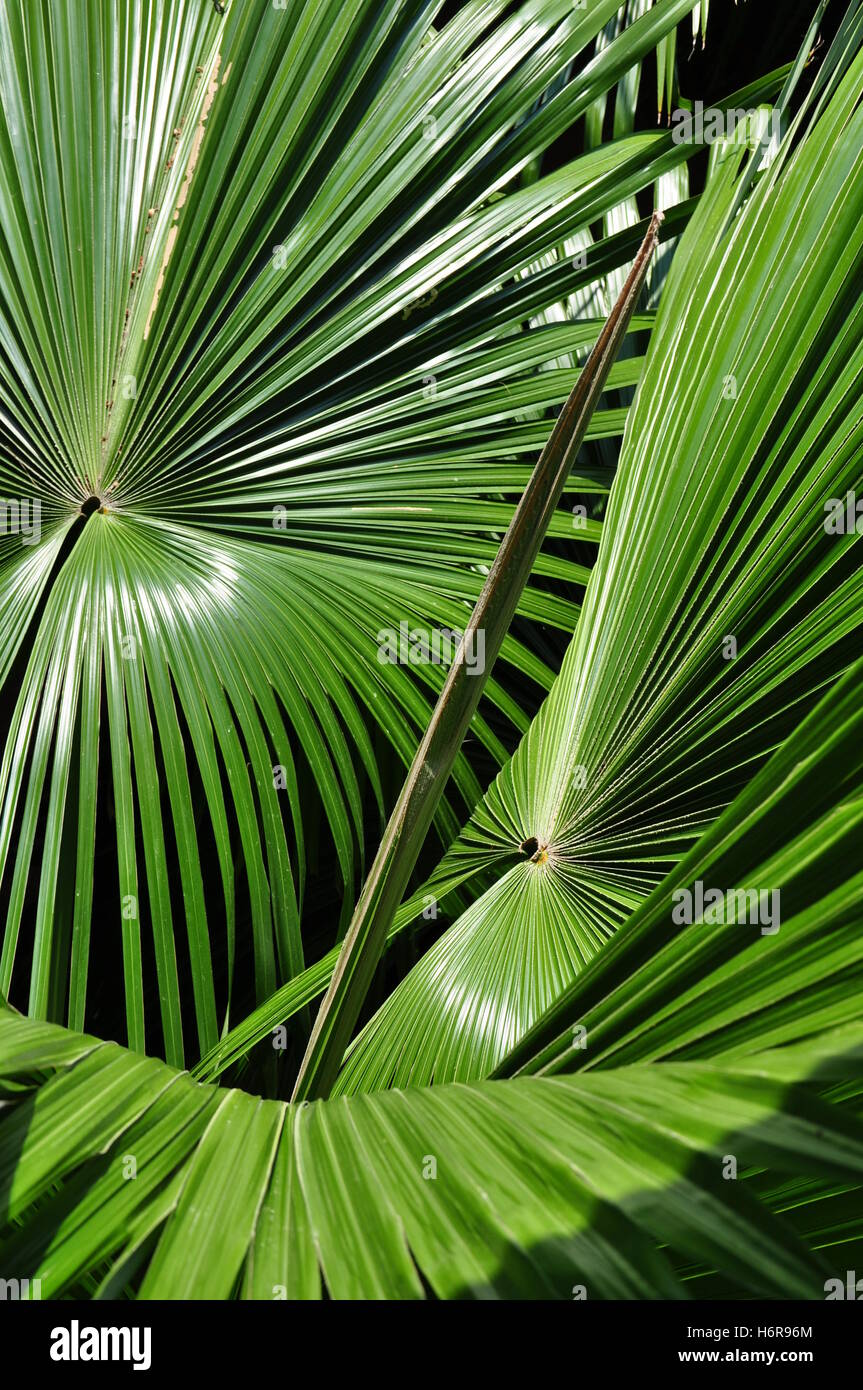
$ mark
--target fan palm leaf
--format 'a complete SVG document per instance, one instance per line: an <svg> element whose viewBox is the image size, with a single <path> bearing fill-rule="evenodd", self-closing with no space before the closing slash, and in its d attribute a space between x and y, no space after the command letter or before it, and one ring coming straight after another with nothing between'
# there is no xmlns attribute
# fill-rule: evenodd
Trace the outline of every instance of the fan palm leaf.
<svg viewBox="0 0 863 1390"><path fill-rule="evenodd" d="M729 1149L746 1168L768 1168L773 1177L803 1172L858 1189L863 1173L863 1139L856 1119L817 1097L818 1051L790 1050L777 1078L772 1051L736 1065L689 1063L623 1067L581 1078L532 1078L328 1100L294 1107L194 1082L163 1063L95 1039L0 1011L0 1077L14 1104L0 1137L5 1261L49 1297L83 1291L109 1298L132 1280L147 1298L284 1298L421 1298L426 1284L438 1297L687 1297L687 1285L674 1263L706 1256L738 1292L812 1298L822 1289L832 1265L740 1182L723 1180ZM860 1050L860 1029L833 1042Z"/></svg>
<svg viewBox="0 0 863 1390"><path fill-rule="evenodd" d="M28 5L16 0L0 18L0 490L41 510L40 545L0 536L0 675L12 703L0 769L0 875L5 903L0 992L29 987L30 1013L83 1027L88 1006L96 834L106 815L116 828L116 929L122 940L127 1041L182 1064L188 1048L206 1053L231 1017L238 922L250 929L258 1000L302 971L308 823L321 807L345 926L364 858L364 815L385 805L373 730L408 765L443 672L380 663L378 633L406 622L428 629L463 627L549 425L540 417L569 393L571 373L536 368L596 338L598 324L523 326L525 318L596 275L555 259L541 286L520 274L567 236L687 158L666 133L633 134L519 187L518 174L688 11L682 0L665 0L589 63L589 47L615 5L470 3L437 29L434 5L329 4L216 8L206 0L142 0ZM579 606L542 582L584 583L586 564L546 553L519 607L526 618L571 632ZM498 765L508 754L501 727L524 731L527 715L506 686L491 681L472 733ZM482 785L462 753L436 828L449 841ZM509 637L501 655L510 668L547 690L553 673L531 648ZM606 267L630 258L638 230L596 248ZM197 847L204 835L219 871L217 902L203 883ZM595 437L620 435L626 410L610 407L593 417ZM637 353L612 374L614 388L634 385L642 367ZM609 478L591 470L570 482L601 498ZM180 981L191 977L195 1030L185 1026ZM537 101L564 69L576 75L545 105ZM227 959L227 985L217 983L212 951ZM549 533L571 535L571 514L561 512ZM191 787L200 785L208 811L200 824Z"/></svg>
<svg viewBox="0 0 863 1390"><path fill-rule="evenodd" d="M735 194L736 157L721 162L675 258L612 491L600 550L577 629L552 694L441 865L441 882L492 869L496 880L415 966L353 1046L345 1084L373 1087L480 1078L544 1011L721 810L823 690L861 651L861 579L854 528L837 535L826 524L832 500L856 495L863 479L863 421L860 416L862 199L858 102L863 63L858 52L806 139L776 165L726 233Z"/></svg>

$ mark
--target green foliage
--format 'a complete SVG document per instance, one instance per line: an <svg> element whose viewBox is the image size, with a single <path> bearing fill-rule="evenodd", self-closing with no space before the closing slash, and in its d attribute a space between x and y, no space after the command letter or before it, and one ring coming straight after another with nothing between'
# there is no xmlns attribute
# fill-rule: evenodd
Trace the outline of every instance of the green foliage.
<svg viewBox="0 0 863 1390"><path fill-rule="evenodd" d="M325 1286L337 1298L423 1298L422 1275L438 1297L687 1297L687 1284L674 1264L706 1260L743 1293L793 1297L817 1296L832 1266L811 1252L790 1223L726 1176L728 1155L743 1167L817 1176L823 1184L859 1185L863 1176L863 1129L802 1086L814 1059L803 1049L784 1051L777 1079L772 1052L736 1063L620 1067L583 1078L532 1079L419 1089L291 1106L193 1082L155 1059L0 1011L0 1077L18 1101L0 1136L0 1175L7 1221L35 1206L26 1223L4 1241L5 1264L42 1281L43 1298L78 1291L108 1297L133 1278L142 1298L227 1298L234 1290L255 1299L318 1297Z"/></svg>
<svg viewBox="0 0 863 1390"><path fill-rule="evenodd" d="M186 0L8 0L0 9L0 497L30 503L40 534L0 533L0 1000L0 1043L0 1271L42 1280L44 1296L163 1298L401 1297L818 1297L861 1237L863 678L858 530L824 526L832 503L863 495L863 3L853 0L813 69L820 4L797 59L725 98L725 109L778 102L782 140L721 139L703 168L666 128L639 129L639 89L655 66L660 109L679 98L678 25L704 36L708 6L687 0L467 1L443 24L436 3L307 0L285 7ZM399 861L349 989L350 922L401 777L439 728L443 667L381 662L382 630L466 628L561 404L593 379L585 365L645 233L649 204L665 208L664 241L599 406L580 415L585 445L535 513L537 534L502 607L500 661L447 739L439 780L410 824L385 835L379 862ZM674 907L695 886L777 894L777 931ZM315 1001L330 988L299 1091L324 1098L287 1104ZM96 1037L111 995L125 1044ZM435 934L416 930L429 901L452 910ZM123 955L116 972L98 956L105 933Z"/></svg>
<svg viewBox="0 0 863 1390"><path fill-rule="evenodd" d="M666 132L635 136L581 156L526 185L516 176L682 16L682 0L665 0L546 105L536 104L556 75L586 50L616 6L544 0L504 19L505 4L469 3L440 31L428 28L435 7L356 0L287 7L231 5L222 19L205 0L39 5L17 0L2 14L0 158L0 395L6 427L0 451L0 490L41 501L42 542L33 550L12 534L0 536L0 679L17 685L0 773L0 867L5 915L0 992L29 974L29 1013L83 1027L90 990L90 941L101 768L108 757L118 869L116 931L122 934L127 1041L184 1062L182 976L192 979L198 1055L213 1047L231 1014L238 906L250 917L257 999L301 972L308 837L320 806L347 921L362 868L368 800L383 810L379 741L407 766L443 678L440 667L381 664L378 633L406 621L424 628L463 628L548 426L541 416L570 392L572 371L536 367L593 340L597 324L521 326L594 275L556 255L566 238L685 158ZM584 582L585 564L546 554L518 608L525 618L571 631L579 607L544 581ZM526 727L512 694L492 680L471 733L498 764L507 756L499 726ZM533 651L509 636L501 655L510 668L548 688L552 671ZM198 853L206 835L223 907L208 910ZM470 806L482 790L473 766L460 754L453 789ZM214 930L229 961L227 998L217 997L211 948ZM607 268L627 262L641 237L640 229L607 247ZM625 411L599 410L592 434L619 435ZM145 960L155 957L159 1014L145 1004ZM638 381L637 356L611 375L614 388ZM554 262L539 286L521 273L548 253ZM447 841L459 822L446 800L436 822ZM601 497L608 482L596 472L571 483ZM175 843L181 893L172 890L168 865ZM561 512L550 534L572 535L571 515ZM193 781L207 803L203 825L189 793ZM26 913L36 900L32 953ZM90 495L102 504L81 522Z"/></svg>

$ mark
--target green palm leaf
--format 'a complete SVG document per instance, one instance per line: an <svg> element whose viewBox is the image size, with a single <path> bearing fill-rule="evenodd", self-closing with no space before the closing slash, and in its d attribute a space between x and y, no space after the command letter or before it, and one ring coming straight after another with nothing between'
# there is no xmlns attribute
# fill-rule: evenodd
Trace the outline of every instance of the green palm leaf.
<svg viewBox="0 0 863 1390"><path fill-rule="evenodd" d="M859 1018L861 963L859 932L863 879L853 847L859 840L863 814L861 744L863 663L857 663L666 879L628 920L606 951L566 991L538 1025L499 1065L500 1074L611 1065L619 1061L706 1057L737 1060L765 1047L792 1050L822 1033L853 1025ZM777 932L710 922L707 916L690 928L674 918L675 894L697 882L728 885L730 892L758 883L779 894L781 921ZM572 1050L574 1024L589 1030L589 1048Z"/></svg>
<svg viewBox="0 0 863 1390"><path fill-rule="evenodd" d="M518 1079L345 1097L294 1107L200 1084L159 1062L57 1027L0 1010L0 1083L7 1105L0 1143L3 1259L50 1296L84 1290L110 1297L132 1281L142 1297L316 1297L421 1297L417 1268L437 1296L683 1297L706 1276L732 1295L815 1297L834 1274L835 1215L859 1209L863 1143L856 1117L860 1092L859 946L860 875L848 854L862 815L861 663L824 700L677 870L506 1065L523 1073ZM669 894L696 873L744 884L753 872L779 885L788 914L775 936L698 922L675 933L670 924ZM854 1219L844 1216L843 1239L853 1236Z"/></svg>
<svg viewBox="0 0 863 1390"><path fill-rule="evenodd" d="M827 0L819 2L797 59L725 98L719 109L775 105L781 141L746 122L711 150L706 180L669 128L637 129L642 66L655 52L659 113L678 99L677 26L705 34L709 5L685 0L392 1L6 0L0 20L0 1269L49 1298L821 1298L862 1238L860 839L863 818L861 575L854 501L863 486L863 0L850 0L830 48L811 63ZM459 665L382 660L382 637L401 626L462 633L493 594L489 677L456 701ZM645 234L650 205L667 210L661 252L613 329L601 329ZM497 557L532 515L509 585L496 585ZM365 867L407 768L412 771L368 878ZM533 462L556 457L555 487L539 488ZM423 931L429 903L453 924ZM328 992L312 1034L308 1005Z"/></svg>
<svg viewBox="0 0 863 1390"><path fill-rule="evenodd" d="M191 0L15 4L0 19L0 491L41 504L41 544L0 536L0 672L13 704L0 767L0 870L5 916L0 991L29 990L30 1013L83 1027L88 1006L96 850L106 822L116 836L116 931L122 942L127 1041L181 1065L188 1049L208 1052L231 1017L239 932L249 920L257 1000L301 973L308 834L322 817L342 906L332 939L346 926L362 870L368 805L383 817L378 729L397 764L408 765L443 679L441 669L381 665L378 633L404 621L427 628L463 628L549 425L543 417L569 394L572 372L539 368L594 341L599 323L543 323L526 333L525 319L630 258L640 230L601 243L595 272L556 258L559 243L687 158L666 133L632 134L520 187L517 176L688 11L682 0L665 0L589 63L591 44L616 5L470 3L437 29L434 5L335 3L256 7ZM531 620L571 632L579 605L544 581L584 585L587 565L547 552L518 609ZM501 731L528 723L504 669L473 723L473 736L496 765L508 754ZM477 772L462 753L435 825L446 842L482 791ZM501 654L511 670L548 689L552 672L530 647L508 637ZM594 438L619 436L625 409L597 411ZM220 889L213 905L196 850L207 837ZM611 376L614 390L635 385L643 363L636 353ZM570 483L602 498L609 476L589 469ZM192 982L194 1033L184 1019L183 979ZM571 536L572 515L562 509L549 534ZM573 74L551 102L538 101L562 71ZM554 252L540 283L524 272ZM213 953L226 960L226 984L218 983Z"/></svg>
<svg viewBox="0 0 863 1390"><path fill-rule="evenodd" d="M439 869L442 883L490 871L496 881L436 943L394 992L353 1047L344 1084L349 1088L481 1078L546 1009L717 815L828 684L860 651L861 572L854 548L857 533L830 535L824 523L830 499L852 496L863 480L863 424L859 410L863 188L859 160L862 59L858 51L806 139L763 180L727 235L722 230L735 196L735 157L720 164L674 261L627 435L581 620L552 693L516 753L493 784Z"/></svg>
<svg viewBox="0 0 863 1390"><path fill-rule="evenodd" d="M863 1175L863 1139L858 1124L803 1086L819 1052L793 1051L775 1074L773 1052L738 1066L691 1063L625 1067L585 1077L519 1080L324 1101L296 1107L198 1084L157 1060L1 1011L0 1078L15 1102L0 1139L5 1261L25 1278L40 1280L43 1298L88 1288L110 1297L120 1281L135 1280L142 1298L299 1297L423 1298L420 1274L437 1297L687 1297L674 1263L705 1256L737 1292L805 1297L821 1291L831 1266L740 1182L722 1178L730 1151L744 1167L858 1186Z"/></svg>

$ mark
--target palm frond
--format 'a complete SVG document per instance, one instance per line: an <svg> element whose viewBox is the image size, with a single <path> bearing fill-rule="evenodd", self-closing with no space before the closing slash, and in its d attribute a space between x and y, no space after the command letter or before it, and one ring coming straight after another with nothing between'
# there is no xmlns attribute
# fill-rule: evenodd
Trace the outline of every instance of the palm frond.
<svg viewBox="0 0 863 1390"><path fill-rule="evenodd" d="M95 847L105 825L116 838L116 930L122 941L127 1041L181 1064L188 1050L208 1052L232 1017L239 923L250 923L257 1000L300 973L309 828L322 816L339 897L333 940L345 929L362 869L368 811L384 816L378 737L406 767L444 679L441 668L381 664L379 633L405 622L426 629L463 629L549 425L542 417L569 394L571 373L538 368L595 341L599 321L524 328L527 317L632 256L632 237L605 239L596 272L556 263L544 277L522 273L609 208L686 160L667 133L634 134L520 186L517 175L681 18L682 0L666 0L590 63L592 40L616 7L608 0L581 10L556 0L519 8L473 0L435 29L436 4L335 3L215 8L202 0L65 0L52 6L12 0L0 20L0 491L41 506L42 542L32 551L17 534L0 537L0 676L13 704L0 767L0 873L6 913L0 991L28 989L31 1013L83 1027L88 1007ZM507 758L507 729L523 732L528 716L507 685L513 672L548 690L553 672L523 641L506 639L501 681L490 682L472 736L497 766ZM548 551L518 607L523 617L571 632L589 565ZM462 753L435 825L446 843L482 790L477 771ZM195 850L207 837L220 890L212 902ZM624 408L597 411L595 437L620 435ZM610 378L614 390L636 384L643 362L636 353ZM602 498L610 479L590 469L570 482ZM189 975L195 1027L187 1027L180 982ZM550 103L538 102L562 71L573 74ZM571 535L572 515L562 509L549 534ZM207 801L203 822L194 810L193 785ZM228 963L217 981L214 948Z"/></svg>
<svg viewBox="0 0 863 1390"><path fill-rule="evenodd" d="M821 1102L808 1078L819 1057L804 1048L785 1055L777 1076L771 1052L738 1066L688 1063L636 1066L560 1079L535 1078L322 1101L294 1107L196 1083L160 1061L1 1010L0 1079L14 1106L0 1137L4 1261L24 1278L40 1280L43 1298L87 1290L108 1298L131 1279L141 1298L315 1298L422 1298L429 1288L437 1297L687 1297L674 1263L705 1256L739 1293L810 1298L822 1290L831 1266L782 1219L747 1190L746 1169L858 1186L863 1178L863 1132L850 1116ZM729 1155L737 1157L741 1181L727 1181ZM860 1028L842 1044L861 1047Z"/></svg>
<svg viewBox="0 0 863 1390"><path fill-rule="evenodd" d="M836 536L825 524L831 501L859 491L863 477L863 419L860 412L863 185L860 161L862 59L858 51L821 116L792 154L767 174L726 236L723 229L734 198L737 154L720 163L674 260L628 430L582 615L554 689L513 757L495 780L439 869L440 880L489 871L496 881L432 947L379 1011L351 1052L351 1085L414 1084L481 1077L543 1012L710 824L861 649L861 582L855 528ZM414 1045L405 1046L405 1014L410 1014Z"/></svg>

